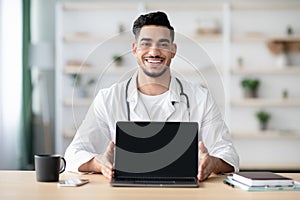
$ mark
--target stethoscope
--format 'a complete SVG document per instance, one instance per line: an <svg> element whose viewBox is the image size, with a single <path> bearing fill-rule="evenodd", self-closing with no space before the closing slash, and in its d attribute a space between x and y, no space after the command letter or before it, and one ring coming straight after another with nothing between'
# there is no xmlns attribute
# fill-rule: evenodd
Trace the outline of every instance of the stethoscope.
<svg viewBox="0 0 300 200"><path fill-rule="evenodd" d="M181 81L177 78L175 78L179 85L181 90L180 95L180 96L184 96L185 97L188 111L189 120L190 122L190 109L189 98L187 94L185 92L184 94L183 87ZM130 78L127 83L126 86L125 93L125 97L127 108L127 115L128 121L131 121L130 110L130 106L128 100L127 102L128 92L129 83L130 83L132 78ZM174 101L173 101L172 102L173 107L175 103Z"/></svg>

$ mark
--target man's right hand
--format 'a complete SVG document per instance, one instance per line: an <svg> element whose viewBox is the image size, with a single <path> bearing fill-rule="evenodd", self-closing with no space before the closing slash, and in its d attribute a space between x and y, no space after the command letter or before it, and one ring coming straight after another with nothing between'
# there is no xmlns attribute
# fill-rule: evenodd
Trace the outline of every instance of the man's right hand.
<svg viewBox="0 0 300 200"><path fill-rule="evenodd" d="M96 156L92 159L86 163L85 163L79 167L79 171L84 172L101 172L104 176L110 180L112 179L113 175L113 171L114 151L114 143L111 141L108 146L104 154L100 154Z"/></svg>
<svg viewBox="0 0 300 200"><path fill-rule="evenodd" d="M113 175L113 170L114 152L114 143L111 141L108 146L105 153L104 154L100 154L95 157L95 159L98 163L100 167L101 171L101 172L104 176L110 180L112 179Z"/></svg>

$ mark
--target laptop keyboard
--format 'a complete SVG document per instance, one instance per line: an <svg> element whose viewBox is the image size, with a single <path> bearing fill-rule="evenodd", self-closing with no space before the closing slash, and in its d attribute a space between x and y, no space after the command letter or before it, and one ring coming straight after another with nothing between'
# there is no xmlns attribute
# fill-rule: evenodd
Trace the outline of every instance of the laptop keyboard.
<svg viewBox="0 0 300 200"><path fill-rule="evenodd" d="M185 177L181 178L175 177L174 178L170 177L166 178L160 177L153 177L155 178L149 177L143 177L127 178L123 177L125 178L119 178L115 181L118 181L119 183L123 182L126 183L143 184L180 184L190 184L196 181L195 180L194 178Z"/></svg>

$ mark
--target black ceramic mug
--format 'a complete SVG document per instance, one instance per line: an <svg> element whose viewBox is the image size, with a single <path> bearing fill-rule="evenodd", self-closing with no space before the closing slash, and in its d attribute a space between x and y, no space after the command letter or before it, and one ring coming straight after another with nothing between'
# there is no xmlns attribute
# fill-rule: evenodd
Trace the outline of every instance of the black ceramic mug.
<svg viewBox="0 0 300 200"><path fill-rule="evenodd" d="M59 174L65 171L66 163L65 159L62 157L58 155L35 155L35 166L36 176L36 180L40 182L58 182L59 178Z"/></svg>

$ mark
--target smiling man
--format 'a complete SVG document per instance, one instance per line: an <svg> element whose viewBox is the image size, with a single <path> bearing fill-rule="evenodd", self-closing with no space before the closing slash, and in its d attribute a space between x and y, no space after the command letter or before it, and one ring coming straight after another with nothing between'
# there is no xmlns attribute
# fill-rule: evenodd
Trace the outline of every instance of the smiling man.
<svg viewBox="0 0 300 200"><path fill-rule="evenodd" d="M132 51L137 60L139 67L134 76L128 80L113 85L109 88L100 90L89 110L85 119L79 128L72 142L68 148L65 155L68 164L67 170L81 172L101 172L106 177L110 179L113 177L113 159L116 124L117 121L185 121L197 122L199 125L199 150L201 154L198 176L199 181L206 180L211 173L231 172L238 171L239 159L234 147L231 141L229 132L215 103L207 89L172 76L170 69L171 61L176 54L177 45L174 42L174 29L170 24L166 14L162 12L155 12L140 16L134 23L133 28L135 39L132 45Z"/></svg>

